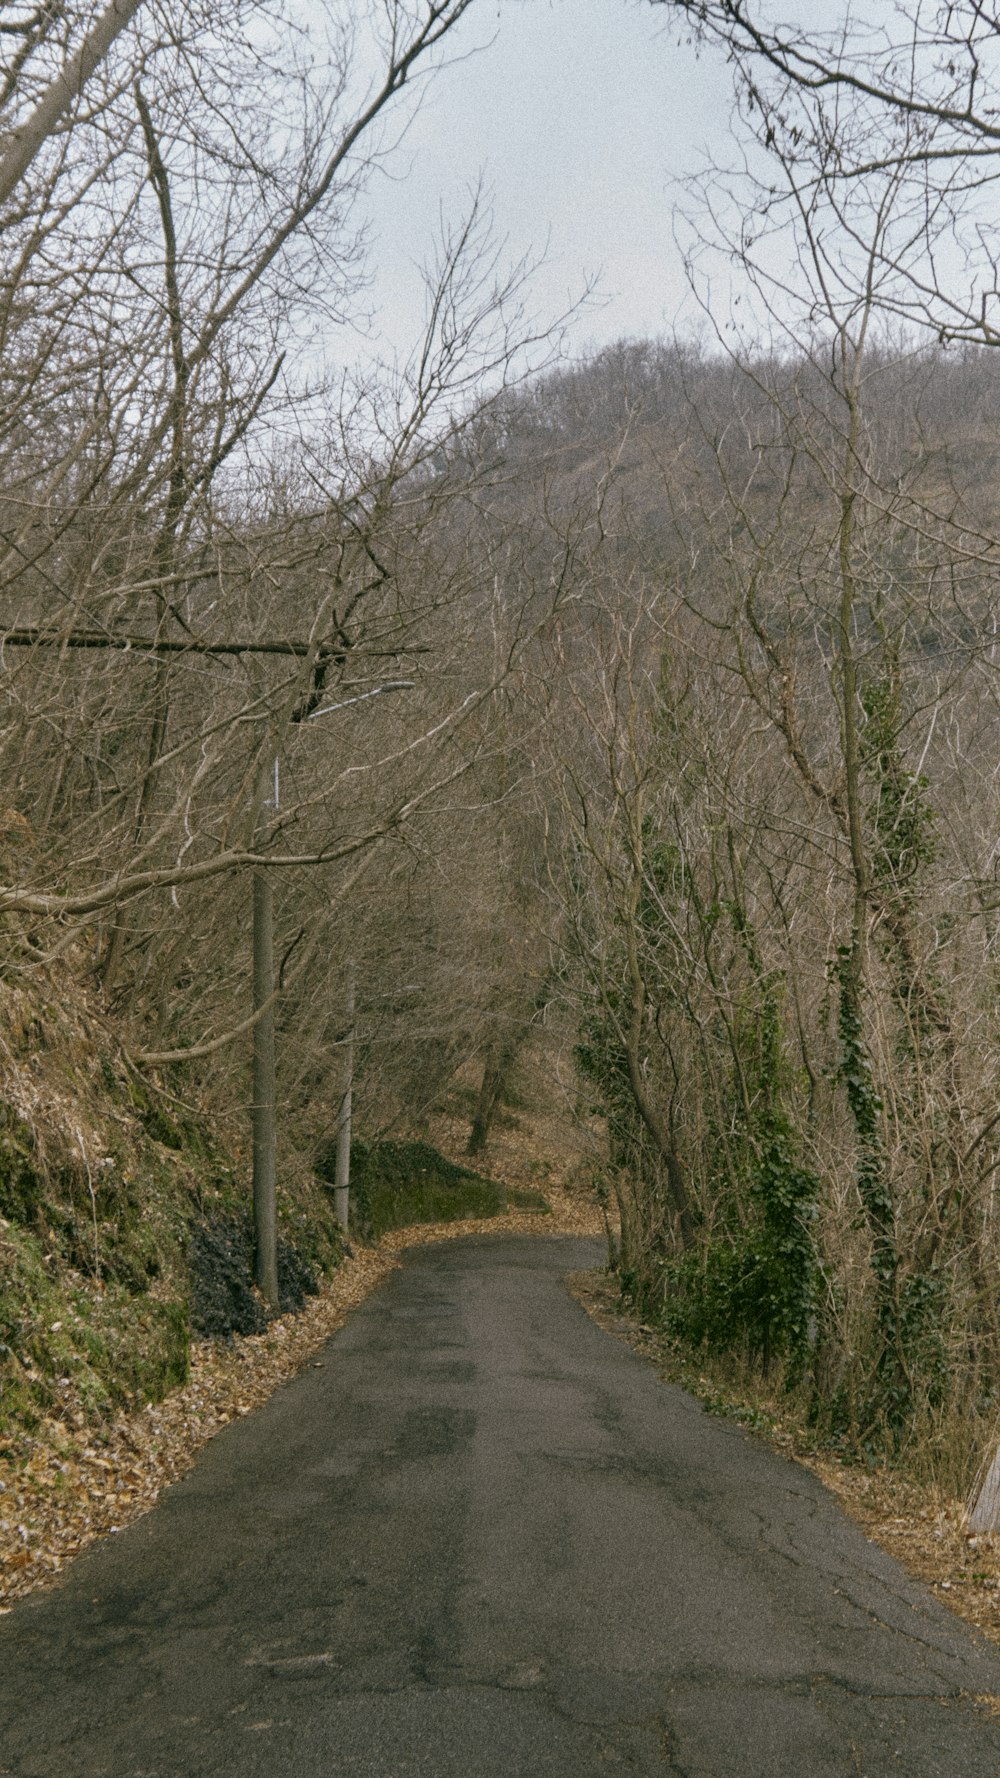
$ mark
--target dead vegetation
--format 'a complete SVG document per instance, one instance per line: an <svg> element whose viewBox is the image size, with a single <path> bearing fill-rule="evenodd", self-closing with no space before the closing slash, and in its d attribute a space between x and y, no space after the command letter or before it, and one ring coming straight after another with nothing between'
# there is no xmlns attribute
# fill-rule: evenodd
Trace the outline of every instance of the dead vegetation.
<svg viewBox="0 0 1000 1778"><path fill-rule="evenodd" d="M213 1229L247 1217L247 1193L235 1131L206 1117L131 1062L115 1023L103 1012L88 977L86 952L81 947L55 964L4 982L0 1002L0 1448L19 1452L40 1428L51 1423L70 1437L161 1397L187 1378L191 1326L199 1320L193 1287L200 1249ZM328 1195L304 1167L286 1179L280 1228L289 1282L284 1307L289 1307L338 1262L341 1247Z"/></svg>

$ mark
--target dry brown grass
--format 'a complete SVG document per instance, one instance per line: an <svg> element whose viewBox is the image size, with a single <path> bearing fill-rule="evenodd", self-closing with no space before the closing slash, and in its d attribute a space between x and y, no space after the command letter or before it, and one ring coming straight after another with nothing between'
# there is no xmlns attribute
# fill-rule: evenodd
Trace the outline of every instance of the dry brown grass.
<svg viewBox="0 0 1000 1778"><path fill-rule="evenodd" d="M450 1159L514 1188L537 1190L565 1210L569 1200L588 1205L594 1232L604 1232L589 1183L604 1157L604 1138L601 1129L574 1116L569 1103L569 1090L550 1054L539 1044L524 1059L520 1072L526 1103L523 1110L503 1113L494 1125L486 1154L470 1157L467 1150L470 1122L468 1109L460 1091L453 1095L428 1118L427 1139Z"/></svg>

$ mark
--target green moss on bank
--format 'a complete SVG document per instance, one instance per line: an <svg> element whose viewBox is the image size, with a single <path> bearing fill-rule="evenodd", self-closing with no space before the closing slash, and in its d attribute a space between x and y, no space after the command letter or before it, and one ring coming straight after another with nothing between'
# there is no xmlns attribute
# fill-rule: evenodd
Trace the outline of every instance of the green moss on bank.
<svg viewBox="0 0 1000 1778"><path fill-rule="evenodd" d="M354 1141L351 1153L351 1224L361 1239L373 1241L389 1230L416 1224L494 1217L514 1208L546 1213L550 1206L540 1193L508 1190L498 1182L455 1163L425 1142L385 1140L373 1143ZM315 1165L318 1175L330 1185L335 1181L336 1144L330 1143L320 1151Z"/></svg>
<svg viewBox="0 0 1000 1778"><path fill-rule="evenodd" d="M179 1298L136 1295L125 1286L54 1267L37 1233L0 1221L0 1436L32 1431L44 1418L99 1419L118 1408L157 1399L186 1379L188 1368L188 1323L186 1303Z"/></svg>
<svg viewBox="0 0 1000 1778"><path fill-rule="evenodd" d="M268 1317L253 1287L252 1237L226 1255L225 1276L208 1278L212 1325L197 1314L206 1294L206 1255L218 1248L218 1230L250 1228L250 1180L222 1151L208 1126L186 1111L174 1117L174 1102L107 1057L76 1065L86 1088L64 1102L63 1124L37 1132L0 1099L0 1455L48 1421L97 1425L112 1414L158 1400L186 1379L191 1333L257 1331ZM279 1194L279 1223L283 1308L295 1308L340 1261L344 1248L329 1192L307 1175L294 1192ZM246 1326L248 1302L253 1312L253 1327Z"/></svg>

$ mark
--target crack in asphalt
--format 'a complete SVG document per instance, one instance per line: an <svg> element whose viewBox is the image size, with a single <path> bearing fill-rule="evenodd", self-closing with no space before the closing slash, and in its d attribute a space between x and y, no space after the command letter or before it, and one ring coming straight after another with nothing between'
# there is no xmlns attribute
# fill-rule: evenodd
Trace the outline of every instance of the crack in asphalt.
<svg viewBox="0 0 1000 1778"><path fill-rule="evenodd" d="M741 1431L718 1422L593 1324L563 1291L562 1274L595 1259L586 1243L483 1238L416 1250L329 1344L326 1358L207 1446L191 1476L145 1518L0 1621L0 1778L330 1778L606 1778L614 1770L635 1778L883 1778L890 1769L917 1778L999 1778L1000 1724L975 1706L975 1695L1000 1692L1000 1661L859 1534L817 1482Z"/></svg>

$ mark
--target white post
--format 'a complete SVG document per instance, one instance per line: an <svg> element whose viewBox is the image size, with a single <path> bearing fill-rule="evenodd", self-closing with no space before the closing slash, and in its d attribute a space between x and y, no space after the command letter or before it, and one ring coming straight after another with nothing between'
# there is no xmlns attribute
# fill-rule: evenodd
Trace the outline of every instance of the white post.
<svg viewBox="0 0 1000 1778"><path fill-rule="evenodd" d="M344 1040L343 1087L338 1126L335 1179L335 1212L341 1228L347 1233L349 1220L350 1157L351 1141L356 981L356 969L353 961L348 961L346 968L346 995L347 1029Z"/></svg>
<svg viewBox="0 0 1000 1778"><path fill-rule="evenodd" d="M993 1533L1000 1530L1000 1447L999 1445L981 1481L977 1486L967 1517L968 1528L974 1532Z"/></svg>

